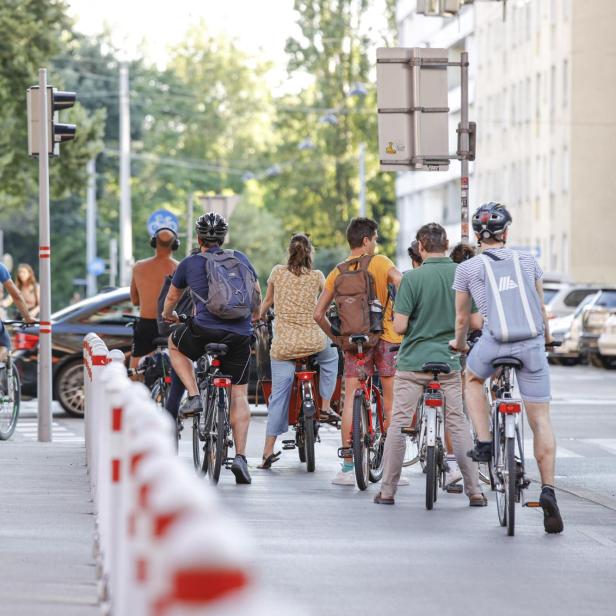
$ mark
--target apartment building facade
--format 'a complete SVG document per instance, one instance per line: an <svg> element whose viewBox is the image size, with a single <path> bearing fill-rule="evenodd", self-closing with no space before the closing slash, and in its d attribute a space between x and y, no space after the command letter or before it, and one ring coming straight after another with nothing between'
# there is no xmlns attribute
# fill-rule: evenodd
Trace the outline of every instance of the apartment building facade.
<svg viewBox="0 0 616 616"><path fill-rule="evenodd" d="M616 19L616 3L611 0L511 0L504 19L502 3L480 1L466 6L456 18L425 17L416 13L416 0L399 0L398 9L399 44L404 47L425 46L450 48L450 58L456 58L462 49L470 52L470 119L477 122L477 156L470 173L470 208L493 199L508 204L514 219L510 244L533 251L547 272L558 273L577 281L616 283L616 252L610 248L616 229L616 173L612 170L614 153L609 147L616 142L616 38L609 32ZM453 240L459 239L459 163L453 161L448 172L408 172L399 174L396 184L400 227L399 261L404 263L405 247L419 226L430 219L444 223ZM450 68L451 152L455 151L455 128L459 119L459 79Z"/></svg>

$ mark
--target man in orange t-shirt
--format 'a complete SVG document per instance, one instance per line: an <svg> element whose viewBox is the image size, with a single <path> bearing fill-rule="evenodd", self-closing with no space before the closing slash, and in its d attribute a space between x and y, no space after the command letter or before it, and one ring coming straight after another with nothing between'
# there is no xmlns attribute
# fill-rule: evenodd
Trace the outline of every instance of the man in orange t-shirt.
<svg viewBox="0 0 616 616"><path fill-rule="evenodd" d="M375 254L378 237L378 224L369 218L353 218L348 226L346 233L350 249L348 260L365 255L374 255L367 268L374 278L376 295L384 308L383 329L378 345L366 351L364 369L368 375L372 375L376 366L382 385L386 429L389 424L393 399L393 379L395 372L395 352L390 351L392 346L400 344L402 337L393 331L393 301L389 296L388 284L392 284L397 288L401 280L401 273L387 256ZM344 352L345 395L341 430L342 444L344 448L350 447L353 404L353 393L358 386L358 366L355 354L351 352ZM324 290L320 297L314 313L315 320L328 336L334 340L330 322L325 315L334 297L334 283L339 271L337 267L327 277ZM342 469L332 481L338 485L355 485L352 458L345 459Z"/></svg>

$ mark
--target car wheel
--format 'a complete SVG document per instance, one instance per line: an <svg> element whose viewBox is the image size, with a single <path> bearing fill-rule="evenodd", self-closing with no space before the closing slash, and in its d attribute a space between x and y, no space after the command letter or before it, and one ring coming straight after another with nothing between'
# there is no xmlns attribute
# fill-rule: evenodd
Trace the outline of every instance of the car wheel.
<svg viewBox="0 0 616 616"><path fill-rule="evenodd" d="M599 355L599 359L601 363L602 366L607 369L615 368L616 366L616 362L615 358L611 356Z"/></svg>
<svg viewBox="0 0 616 616"><path fill-rule="evenodd" d="M561 358L560 361L561 362L563 366L574 366L580 363L580 360L577 358Z"/></svg>
<svg viewBox="0 0 616 616"><path fill-rule="evenodd" d="M70 415L76 417L84 417L84 386L83 365L82 358L72 360L68 361L60 367L56 375L55 382L55 397L66 412Z"/></svg>

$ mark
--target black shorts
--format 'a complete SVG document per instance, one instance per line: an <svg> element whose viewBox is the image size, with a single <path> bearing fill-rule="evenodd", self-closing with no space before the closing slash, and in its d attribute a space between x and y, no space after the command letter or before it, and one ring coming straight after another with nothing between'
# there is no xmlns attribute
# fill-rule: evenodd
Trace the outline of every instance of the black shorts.
<svg viewBox="0 0 616 616"><path fill-rule="evenodd" d="M192 360L197 361L205 352L206 345L210 343L220 343L228 346L227 354L221 358L221 372L231 378L234 385L243 385L248 383L251 351L251 336L247 336L220 330L207 329L199 327L192 322L176 327L171 335L173 343L181 352Z"/></svg>
<svg viewBox="0 0 616 616"><path fill-rule="evenodd" d="M159 337L158 327L156 319L149 319L139 318L134 324L133 343L131 351L133 357L142 357L156 351L156 346L153 341Z"/></svg>

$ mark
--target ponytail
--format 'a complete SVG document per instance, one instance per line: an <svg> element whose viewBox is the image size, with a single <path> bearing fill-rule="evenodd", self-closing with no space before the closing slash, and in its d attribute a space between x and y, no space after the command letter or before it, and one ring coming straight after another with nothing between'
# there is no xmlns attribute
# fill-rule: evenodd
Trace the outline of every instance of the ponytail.
<svg viewBox="0 0 616 616"><path fill-rule="evenodd" d="M292 236L288 249L289 256L287 266L289 271L298 276L312 269L312 245L307 234L299 233Z"/></svg>

